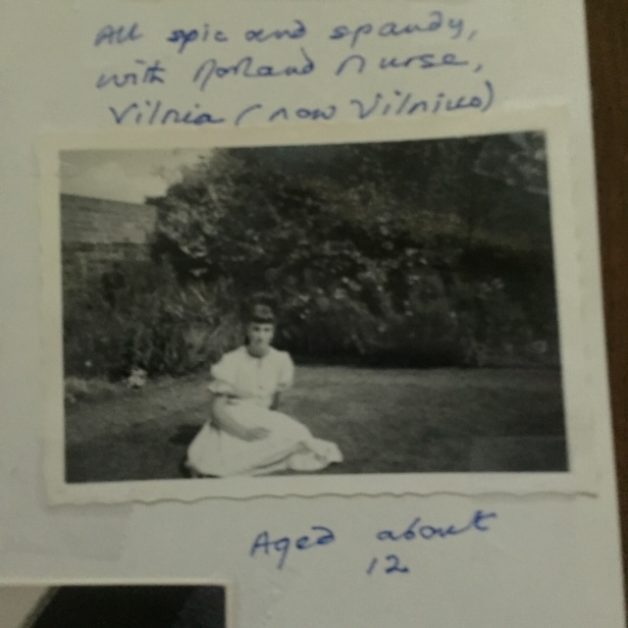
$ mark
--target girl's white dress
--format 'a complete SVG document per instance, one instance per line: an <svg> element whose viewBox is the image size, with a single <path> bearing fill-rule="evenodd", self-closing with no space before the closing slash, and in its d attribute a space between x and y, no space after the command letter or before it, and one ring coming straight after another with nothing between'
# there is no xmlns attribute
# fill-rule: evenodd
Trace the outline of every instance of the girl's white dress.
<svg viewBox="0 0 628 628"><path fill-rule="evenodd" d="M253 357L244 346L226 354L211 368L212 380L208 388L215 394L229 395L229 409L234 419L247 428L262 427L270 431L268 436L260 440L246 441L219 428L212 420L205 424L189 447L187 465L199 474L223 477L239 475L259 475L289 469L299 471L315 471L342 460L342 454L334 443L314 438L306 427L287 415L270 409L275 394L289 388L293 382L294 367L289 354L272 348L263 358Z"/></svg>

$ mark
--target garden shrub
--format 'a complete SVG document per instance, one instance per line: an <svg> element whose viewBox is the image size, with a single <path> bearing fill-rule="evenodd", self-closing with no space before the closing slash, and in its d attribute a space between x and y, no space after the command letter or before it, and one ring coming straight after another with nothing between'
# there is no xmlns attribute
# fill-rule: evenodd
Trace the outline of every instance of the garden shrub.
<svg viewBox="0 0 628 628"><path fill-rule="evenodd" d="M169 264L136 263L121 270L119 285L113 294L103 291L101 278L94 277L83 292L66 301L64 317L65 361L66 375L105 376L111 379L127 377L133 368L143 368L150 374L181 374L192 371L214 360L241 338L240 323L231 301L230 293L221 282L210 286L203 284L181 286Z"/></svg>

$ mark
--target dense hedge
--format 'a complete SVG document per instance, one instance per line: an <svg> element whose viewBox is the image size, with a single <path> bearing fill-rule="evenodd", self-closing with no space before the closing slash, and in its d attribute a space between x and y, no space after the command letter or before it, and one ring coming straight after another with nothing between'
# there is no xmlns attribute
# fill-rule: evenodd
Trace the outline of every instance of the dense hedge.
<svg viewBox="0 0 628 628"><path fill-rule="evenodd" d="M219 356L242 339L238 316L228 314L234 307L232 298L225 293L220 282L211 286L200 284L183 288L167 263L154 264L138 262L120 269L113 288L103 289L103 282L94 278L84 291L73 293L73 298L66 300L64 315L65 375L104 376L115 380L129 375L133 368L141 368L152 374L165 374L178 375L194 370Z"/></svg>

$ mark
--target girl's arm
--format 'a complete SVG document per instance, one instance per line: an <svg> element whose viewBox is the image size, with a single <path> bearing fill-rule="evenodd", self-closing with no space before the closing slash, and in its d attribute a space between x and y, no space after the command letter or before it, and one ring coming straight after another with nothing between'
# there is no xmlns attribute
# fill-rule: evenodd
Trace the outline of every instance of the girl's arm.
<svg viewBox="0 0 628 628"><path fill-rule="evenodd" d="M262 427L248 428L240 424L231 414L229 401L227 396L223 395L217 395L214 399L212 405L212 415L219 428L237 437L247 441L259 440L268 436L269 431Z"/></svg>

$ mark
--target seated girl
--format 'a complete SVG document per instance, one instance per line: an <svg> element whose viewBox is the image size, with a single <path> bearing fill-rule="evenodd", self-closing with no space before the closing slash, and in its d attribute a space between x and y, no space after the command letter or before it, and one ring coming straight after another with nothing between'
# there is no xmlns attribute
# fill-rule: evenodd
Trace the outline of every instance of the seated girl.
<svg viewBox="0 0 628 628"><path fill-rule="evenodd" d="M208 387L213 394L211 418L202 428L189 447L186 464L192 475L223 477L242 475L262 475L282 470L317 471L332 463L342 461L342 455L336 444L314 438L304 425L275 409L278 395L292 385L294 366L289 354L275 349L271 345L275 330L275 315L268 305L260 303L251 307L246 324L247 344L225 354L211 369L212 381Z"/></svg>

